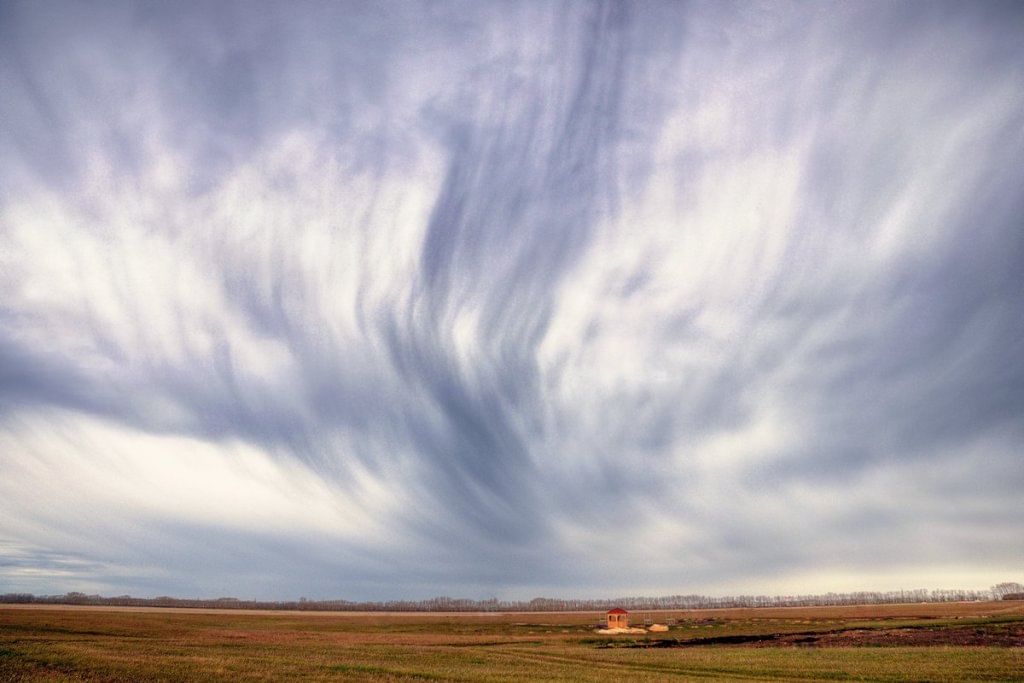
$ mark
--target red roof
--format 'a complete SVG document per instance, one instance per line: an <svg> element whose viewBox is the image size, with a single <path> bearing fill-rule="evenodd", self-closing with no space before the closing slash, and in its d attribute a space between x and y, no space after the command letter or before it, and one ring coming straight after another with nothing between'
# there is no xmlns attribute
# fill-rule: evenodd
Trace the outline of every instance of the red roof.
<svg viewBox="0 0 1024 683"><path fill-rule="evenodd" d="M625 610L621 608L613 608L606 613L609 614L627 614L629 613Z"/></svg>

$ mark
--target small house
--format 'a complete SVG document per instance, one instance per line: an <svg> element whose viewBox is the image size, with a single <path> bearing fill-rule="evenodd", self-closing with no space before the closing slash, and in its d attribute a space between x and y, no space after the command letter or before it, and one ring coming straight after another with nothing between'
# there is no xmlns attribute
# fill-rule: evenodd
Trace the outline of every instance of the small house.
<svg viewBox="0 0 1024 683"><path fill-rule="evenodd" d="M629 628L629 614L625 609L619 608L613 608L606 613L607 624L607 628Z"/></svg>

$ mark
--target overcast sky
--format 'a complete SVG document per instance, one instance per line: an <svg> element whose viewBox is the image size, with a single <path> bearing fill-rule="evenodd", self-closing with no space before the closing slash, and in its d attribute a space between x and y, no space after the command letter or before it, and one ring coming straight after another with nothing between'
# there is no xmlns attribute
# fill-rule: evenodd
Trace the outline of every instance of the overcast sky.
<svg viewBox="0 0 1024 683"><path fill-rule="evenodd" d="M928 587L980 588L1024 576L1024 7L1019 3L596 3L586 2L86 3L0 2L0 591L347 599L765 593Z"/></svg>

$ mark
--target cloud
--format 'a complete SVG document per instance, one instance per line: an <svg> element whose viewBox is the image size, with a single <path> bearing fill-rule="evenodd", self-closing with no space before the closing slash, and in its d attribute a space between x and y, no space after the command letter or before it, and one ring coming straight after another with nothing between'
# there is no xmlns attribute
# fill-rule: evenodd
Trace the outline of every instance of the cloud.
<svg viewBox="0 0 1024 683"><path fill-rule="evenodd" d="M629 593L892 587L914 573L982 582L1001 581L1022 557L1019 505L1024 377L1013 360L1022 353L1024 109L1021 11L1011 5L910 4L886 8L671 4L411 4L388 8L333 4L154 7L114 3L87 7L10 3L0 25L0 400L2 581L12 589L354 598ZM620 554L638 568L628 579L619 575Z"/></svg>

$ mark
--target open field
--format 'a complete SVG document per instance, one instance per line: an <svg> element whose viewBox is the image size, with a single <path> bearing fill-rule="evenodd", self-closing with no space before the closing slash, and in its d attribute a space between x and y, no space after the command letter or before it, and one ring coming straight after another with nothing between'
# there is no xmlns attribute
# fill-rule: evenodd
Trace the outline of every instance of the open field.
<svg viewBox="0 0 1024 683"><path fill-rule="evenodd" d="M638 636L596 636L589 627L600 618L596 613L522 613L494 614L263 612L0 605L0 680L271 680L294 679L495 681L512 678L550 681L729 679L752 680L1024 680L1024 602L994 602L837 607L704 610L651 613L656 621L677 620L668 632Z"/></svg>

